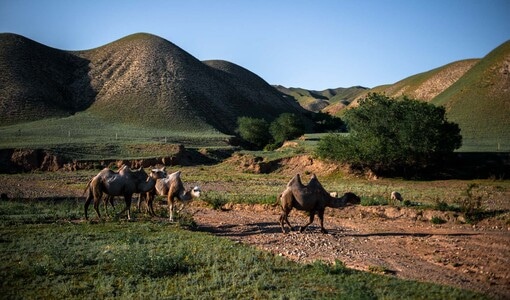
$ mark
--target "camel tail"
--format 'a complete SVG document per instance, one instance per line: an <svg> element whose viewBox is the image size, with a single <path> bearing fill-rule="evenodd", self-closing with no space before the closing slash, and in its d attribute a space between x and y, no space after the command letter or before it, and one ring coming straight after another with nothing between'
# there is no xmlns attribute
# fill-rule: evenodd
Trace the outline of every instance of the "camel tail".
<svg viewBox="0 0 510 300"><path fill-rule="evenodd" d="M90 179L88 182L86 187L83 192L82 196L84 196L87 191L90 187L90 185L93 179Z"/></svg>
<svg viewBox="0 0 510 300"><path fill-rule="evenodd" d="M281 202L280 200L283 194L284 193L280 193L276 198L275 204L274 202L271 206L272 207L274 207L281 206Z"/></svg>

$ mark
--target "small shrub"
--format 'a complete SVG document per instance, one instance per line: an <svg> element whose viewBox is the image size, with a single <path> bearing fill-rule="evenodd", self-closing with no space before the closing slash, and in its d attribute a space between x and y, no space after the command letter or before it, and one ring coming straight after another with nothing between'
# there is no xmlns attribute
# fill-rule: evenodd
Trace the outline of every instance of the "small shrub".
<svg viewBox="0 0 510 300"><path fill-rule="evenodd" d="M369 266L368 269L370 272L384 274L395 274L396 272L384 266Z"/></svg>
<svg viewBox="0 0 510 300"><path fill-rule="evenodd" d="M334 263L332 264L328 264L328 263L321 260L317 260L312 263L311 266L314 270L322 274L344 274L349 273L349 270L342 261L336 259Z"/></svg>
<svg viewBox="0 0 510 300"><path fill-rule="evenodd" d="M362 197L361 201L361 205L364 206L377 206L388 205L388 200L381 196L372 196L370 197Z"/></svg>
<svg viewBox="0 0 510 300"><path fill-rule="evenodd" d="M476 184L469 184L465 192L465 197L458 200L457 201L460 207L461 212L465 214L466 221L469 223L475 223L483 219L484 213L482 206L482 195L480 195L476 189L476 188L480 187Z"/></svg>
<svg viewBox="0 0 510 300"><path fill-rule="evenodd" d="M431 223L436 224L443 224L447 222L447 221L443 219L440 217L434 216L433 218L432 216Z"/></svg>
<svg viewBox="0 0 510 300"><path fill-rule="evenodd" d="M220 195L212 195L204 198L204 201L210 205L214 210L220 210L224 205L228 203L228 200L224 198Z"/></svg>

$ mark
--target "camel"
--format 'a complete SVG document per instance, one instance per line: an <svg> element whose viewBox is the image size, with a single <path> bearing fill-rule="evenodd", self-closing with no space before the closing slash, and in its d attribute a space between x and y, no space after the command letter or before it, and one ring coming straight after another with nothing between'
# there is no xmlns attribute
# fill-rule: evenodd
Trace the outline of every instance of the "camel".
<svg viewBox="0 0 510 300"><path fill-rule="evenodd" d="M403 198L399 192L393 191L392 193L391 191L390 199L393 201L397 201L397 200L401 202L403 201Z"/></svg>
<svg viewBox="0 0 510 300"><path fill-rule="evenodd" d="M291 210L295 208L298 210L307 211L309 214L309 222L303 226L300 227L299 232L303 232L306 228L308 226L313 223L315 214L317 213L320 221L321 233L328 233L328 231L324 228L323 223L324 212L326 207L339 208L360 203L360 198L353 193L347 192L340 198L334 197L325 191L315 175L313 175L308 185L303 185L299 174L296 174L289 182L285 190L280 194L278 198L281 204L282 212L279 220L283 233L286 233L284 226L284 222L293 230L288 220L288 216Z"/></svg>
<svg viewBox="0 0 510 300"><path fill-rule="evenodd" d="M200 196L201 192L200 188L196 186L194 188L186 190L180 177L182 171L178 171L169 175L165 178L157 180L155 187L156 188L149 192L143 197L147 199L147 204L150 215L155 216L155 213L152 205L155 196L167 196L170 223L174 221L174 214L176 206L176 202L175 199L180 200L182 203L180 211L184 207L184 203ZM141 201L144 201L141 196L138 205L138 209L140 210Z"/></svg>
<svg viewBox="0 0 510 300"><path fill-rule="evenodd" d="M131 199L133 193L145 193L155 188L157 178L158 179L167 177L164 169L152 169L149 176L142 168L136 170L132 170L128 167L123 166L118 173L106 168L101 171L93 178L89 181L86 188L89 192L85 204L85 218L88 219L87 211L91 201L94 199L94 208L99 218L101 218L99 211L99 203L104 193L108 195L107 200L111 200L114 196L124 196L125 203L125 207L119 214L119 215L127 211L128 220L131 220L130 213Z"/></svg>

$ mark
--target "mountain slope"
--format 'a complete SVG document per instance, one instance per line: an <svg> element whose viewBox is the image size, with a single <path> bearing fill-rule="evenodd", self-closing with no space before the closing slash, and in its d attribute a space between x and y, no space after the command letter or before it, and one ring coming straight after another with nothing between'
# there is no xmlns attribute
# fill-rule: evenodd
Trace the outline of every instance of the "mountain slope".
<svg viewBox="0 0 510 300"><path fill-rule="evenodd" d="M50 48L34 42L37 46L27 47L26 52L19 55L21 61L35 55L34 50L42 53L37 61L36 68L42 69L48 76L35 72L30 80L41 83L31 90L51 91L48 97L34 97L30 102L35 109L54 104L55 113L45 113L42 117L60 116L84 110L108 120L142 126L165 128L188 131L215 130L233 134L238 116L252 116L273 119L283 112L291 112L300 113L304 111L297 103L286 98L259 77L247 70L227 62L201 62L171 42L150 34L141 33L131 35L108 44L91 50L68 52ZM20 73L19 80L14 83L6 82L9 88L22 90L28 83L25 77L34 70L21 63L7 64L18 48L17 44L9 45L4 41L10 39L9 35L1 38L0 49L8 49L0 59L0 66L8 75ZM2 103L0 114L7 112L5 107L15 107L26 100L25 93L12 94L1 91ZM39 119L41 114L35 114L30 110L20 110L23 117L15 116L9 122ZM62 91L60 98L54 96L58 94L52 90L54 81L56 90ZM46 61L50 61L50 68L46 67ZM61 100L51 102L45 98ZM19 40L27 41L27 39L17 36ZM60 81L46 79L56 78ZM65 95L76 95L71 98Z"/></svg>
<svg viewBox="0 0 510 300"><path fill-rule="evenodd" d="M345 105L349 104L353 100L360 94L364 92L367 88L357 86L346 88L327 89L322 91L308 90L301 88L294 88L292 87L288 88L278 85L274 87L281 92L296 99L302 107L308 110L316 112L320 111L332 104L341 103Z"/></svg>
<svg viewBox="0 0 510 300"><path fill-rule="evenodd" d="M64 51L48 47L19 35L2 33L0 39L0 113L2 117L1 125L49 117L69 115L79 110L85 109L93 99L94 93L89 87L85 79L87 75L88 61Z"/></svg>
<svg viewBox="0 0 510 300"><path fill-rule="evenodd" d="M411 98L428 102L441 93L454 83L481 59L469 59L455 62L439 67L435 69L411 76L392 84L378 86L367 90L357 95L354 100L350 103L350 107L355 107L360 99L363 99L369 93L380 93L394 98L398 98L404 96ZM343 115L342 110L347 106L336 104L324 110L336 115Z"/></svg>
<svg viewBox="0 0 510 300"><path fill-rule="evenodd" d="M464 143L477 145L489 151L510 150L510 40L492 51L476 64L457 81L447 89L432 100L432 104L445 106L449 119L460 125L464 139Z"/></svg>

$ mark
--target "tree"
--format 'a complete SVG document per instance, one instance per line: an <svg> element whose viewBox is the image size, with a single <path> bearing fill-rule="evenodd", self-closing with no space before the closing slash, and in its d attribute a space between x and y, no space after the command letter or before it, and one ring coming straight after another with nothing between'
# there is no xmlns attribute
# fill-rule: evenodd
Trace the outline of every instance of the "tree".
<svg viewBox="0 0 510 300"><path fill-rule="evenodd" d="M272 122L269 129L271 134L273 138L276 143L282 143L287 140L291 140L300 136L305 133L305 126L303 120L296 115L291 113L283 113L276 119Z"/></svg>
<svg viewBox="0 0 510 300"><path fill-rule="evenodd" d="M272 138L269 132L269 124L264 119L260 119L247 117L238 117L238 127L237 131L241 138L246 141L254 145L259 148L263 147L267 144L271 142Z"/></svg>
<svg viewBox="0 0 510 300"><path fill-rule="evenodd" d="M405 97L401 101L384 95L372 93L360 102L358 107L347 111L344 117L350 132L349 136L332 135L320 140L317 153L321 156L335 159L363 168L367 167L376 172L408 173L412 171L419 171L439 163L441 159L461 146L462 139L458 125L447 121L445 109L428 103L410 99Z"/></svg>

